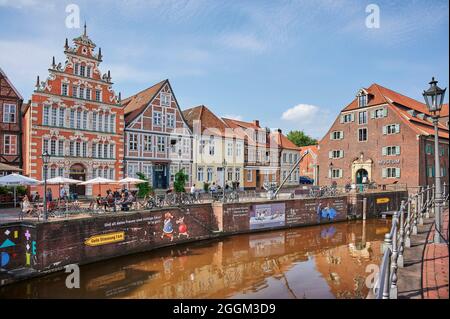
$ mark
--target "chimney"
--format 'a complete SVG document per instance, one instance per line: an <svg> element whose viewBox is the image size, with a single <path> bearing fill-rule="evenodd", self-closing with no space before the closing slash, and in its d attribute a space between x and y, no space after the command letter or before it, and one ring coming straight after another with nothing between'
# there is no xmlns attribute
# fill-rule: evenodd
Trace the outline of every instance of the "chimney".
<svg viewBox="0 0 450 319"><path fill-rule="evenodd" d="M259 127L259 120L253 120L253 124L258 127Z"/></svg>

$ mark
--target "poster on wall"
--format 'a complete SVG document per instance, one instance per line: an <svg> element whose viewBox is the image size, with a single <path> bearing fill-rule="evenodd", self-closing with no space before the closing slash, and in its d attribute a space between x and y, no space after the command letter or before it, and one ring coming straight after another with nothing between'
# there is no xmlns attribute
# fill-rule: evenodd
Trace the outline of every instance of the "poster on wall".
<svg viewBox="0 0 450 319"><path fill-rule="evenodd" d="M259 229L276 227L285 226L285 203L275 203L273 204L268 204L252 205L250 209L250 217L249 221L250 229Z"/></svg>

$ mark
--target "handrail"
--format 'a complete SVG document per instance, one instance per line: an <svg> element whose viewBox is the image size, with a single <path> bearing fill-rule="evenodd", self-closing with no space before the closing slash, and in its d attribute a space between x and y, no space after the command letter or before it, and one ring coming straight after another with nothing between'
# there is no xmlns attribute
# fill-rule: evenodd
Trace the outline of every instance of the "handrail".
<svg viewBox="0 0 450 319"><path fill-rule="evenodd" d="M390 231L385 236L383 246L383 256L377 281L372 289L374 295L376 299L397 299L397 281L398 277L397 270L404 267L403 257L404 249L411 247L411 235L417 235L417 225L423 225L423 218L429 218L435 202L435 186L419 187L418 193L408 196L408 200L402 200L399 210L395 212L392 218L392 225ZM443 195L449 197L445 193L446 186L444 182Z"/></svg>

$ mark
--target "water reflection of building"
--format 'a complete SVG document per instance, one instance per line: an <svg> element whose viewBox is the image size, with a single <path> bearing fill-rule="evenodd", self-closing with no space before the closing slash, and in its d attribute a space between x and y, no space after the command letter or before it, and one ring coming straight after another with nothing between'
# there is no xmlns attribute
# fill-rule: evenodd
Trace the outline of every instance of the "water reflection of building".
<svg viewBox="0 0 450 319"><path fill-rule="evenodd" d="M373 249L370 259L366 259L365 255L355 256L351 238L361 241L361 223L341 223L339 224L317 226L247 235L241 235L214 242L197 243L187 247L179 247L163 249L147 254L134 255L98 264L89 265L82 268L83 279L81 289L69 290L65 288L65 274L34 280L32 284L33 297L96 298L225 298L237 295L247 297L273 294L276 289L284 288L284 296L274 295L273 297L301 298L304 294L309 298L308 289L314 290L315 278L323 277L326 282L323 289L331 291L334 296L343 297L362 297L364 292L365 264L374 263L380 251L377 247L384 235L376 235L376 228L369 223L366 232L366 242L370 242ZM26 296L26 285L19 285L13 290L8 290L8 296ZM0 289L0 295L6 293ZM333 232L329 227L335 227ZM312 265L307 267L300 265Z"/></svg>

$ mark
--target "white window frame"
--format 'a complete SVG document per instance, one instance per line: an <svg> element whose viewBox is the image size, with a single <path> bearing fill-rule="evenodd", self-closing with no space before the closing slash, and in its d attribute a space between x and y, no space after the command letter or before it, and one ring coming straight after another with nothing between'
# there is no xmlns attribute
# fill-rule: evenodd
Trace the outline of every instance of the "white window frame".
<svg viewBox="0 0 450 319"><path fill-rule="evenodd" d="M5 134L3 138L3 153L6 155L17 155L18 153L18 139L17 135L9 134ZM12 145L15 145L15 153L12 152ZM12 137L16 138L15 139L15 143L12 143ZM7 145L9 147L9 151L7 153L6 149ZM6 142L8 136L9 140L9 143Z"/></svg>

